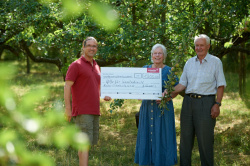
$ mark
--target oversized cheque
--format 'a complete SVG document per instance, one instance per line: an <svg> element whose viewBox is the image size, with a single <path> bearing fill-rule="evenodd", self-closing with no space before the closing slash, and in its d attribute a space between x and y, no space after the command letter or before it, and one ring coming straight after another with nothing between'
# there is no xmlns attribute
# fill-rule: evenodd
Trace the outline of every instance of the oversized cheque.
<svg viewBox="0 0 250 166"><path fill-rule="evenodd" d="M159 100L162 95L162 81L161 68L139 68L117 67L101 67L101 98L104 98L105 96L109 96L113 98L114 99L144 99Z"/></svg>

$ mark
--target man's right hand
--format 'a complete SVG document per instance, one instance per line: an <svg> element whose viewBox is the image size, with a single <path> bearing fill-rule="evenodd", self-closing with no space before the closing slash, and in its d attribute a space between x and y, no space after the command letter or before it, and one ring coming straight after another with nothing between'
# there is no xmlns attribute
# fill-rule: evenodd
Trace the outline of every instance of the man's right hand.
<svg viewBox="0 0 250 166"><path fill-rule="evenodd" d="M65 112L65 118L69 123L71 120L72 116L71 109L67 109L66 107Z"/></svg>

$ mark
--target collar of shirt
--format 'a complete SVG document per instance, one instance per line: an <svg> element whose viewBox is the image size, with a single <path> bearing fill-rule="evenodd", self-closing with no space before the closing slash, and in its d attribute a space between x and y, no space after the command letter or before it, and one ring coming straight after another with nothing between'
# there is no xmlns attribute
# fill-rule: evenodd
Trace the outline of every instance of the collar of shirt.
<svg viewBox="0 0 250 166"><path fill-rule="evenodd" d="M82 60L87 63L91 64L89 60L88 62L84 56L81 56L81 60ZM93 67L96 63L96 62L93 58Z"/></svg>
<svg viewBox="0 0 250 166"><path fill-rule="evenodd" d="M209 61L210 57L211 59L211 56L208 52L207 54L203 60L202 61L202 62L206 62ZM195 61L199 61L199 59L197 55L195 57Z"/></svg>

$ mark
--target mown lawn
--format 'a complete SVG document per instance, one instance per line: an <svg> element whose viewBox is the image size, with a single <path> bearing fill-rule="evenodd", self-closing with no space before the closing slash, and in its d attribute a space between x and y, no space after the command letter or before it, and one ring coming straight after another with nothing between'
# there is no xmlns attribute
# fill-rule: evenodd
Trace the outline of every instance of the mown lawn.
<svg viewBox="0 0 250 166"><path fill-rule="evenodd" d="M221 109L221 115L217 118L217 122L215 130L215 165L221 166L225 165L250 165L250 148L249 141L250 129L249 125L250 109L250 99L249 95L242 99L237 92L238 76L234 73L226 73L227 87L224 96ZM137 130L135 122L135 114L139 109L140 105L140 101L134 100L126 100L123 106L111 113L108 111L110 102L101 101L100 137L98 145L90 149L89 166L134 166L134 153L136 140ZM49 97L42 103L38 103L35 111L41 112L41 114L50 108L56 106L61 108L63 114L63 89L64 83L60 72L57 71L55 66L43 64L33 64L32 67L31 74L27 75L24 71L25 66L17 64L18 67L18 71L11 83L11 87L19 99L30 90L35 89L42 86L47 87L50 91ZM53 158L57 165L67 165L71 166L78 165L77 152L71 149L57 149L53 147L39 146L35 145L35 140L27 140L27 147L34 151L40 151L44 152ZM182 97L178 96L174 100L176 123L176 128L177 142L179 147L180 129L180 113L182 101ZM200 165L198 147L197 149L197 141L193 151L192 161L193 161L192 165ZM249 91L250 84L249 73L248 74L247 86L248 85L247 91Z"/></svg>

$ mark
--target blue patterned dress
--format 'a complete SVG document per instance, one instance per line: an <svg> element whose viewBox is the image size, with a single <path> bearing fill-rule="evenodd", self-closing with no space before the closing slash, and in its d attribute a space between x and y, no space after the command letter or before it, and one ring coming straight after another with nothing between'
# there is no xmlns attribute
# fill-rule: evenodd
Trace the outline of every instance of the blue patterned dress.
<svg viewBox="0 0 250 166"><path fill-rule="evenodd" d="M172 99L168 105L169 111L164 109L164 115L161 116L161 111L158 106L155 100L143 100L140 108L139 123L137 137L135 155L135 160L134 162L140 165L168 166L177 164L177 146L176 139L175 122L174 109ZM170 73L171 68L169 66L165 66L162 70L162 85L164 85L164 80L167 80ZM143 67L153 67L151 65ZM162 87L162 92L164 91L164 87Z"/></svg>

